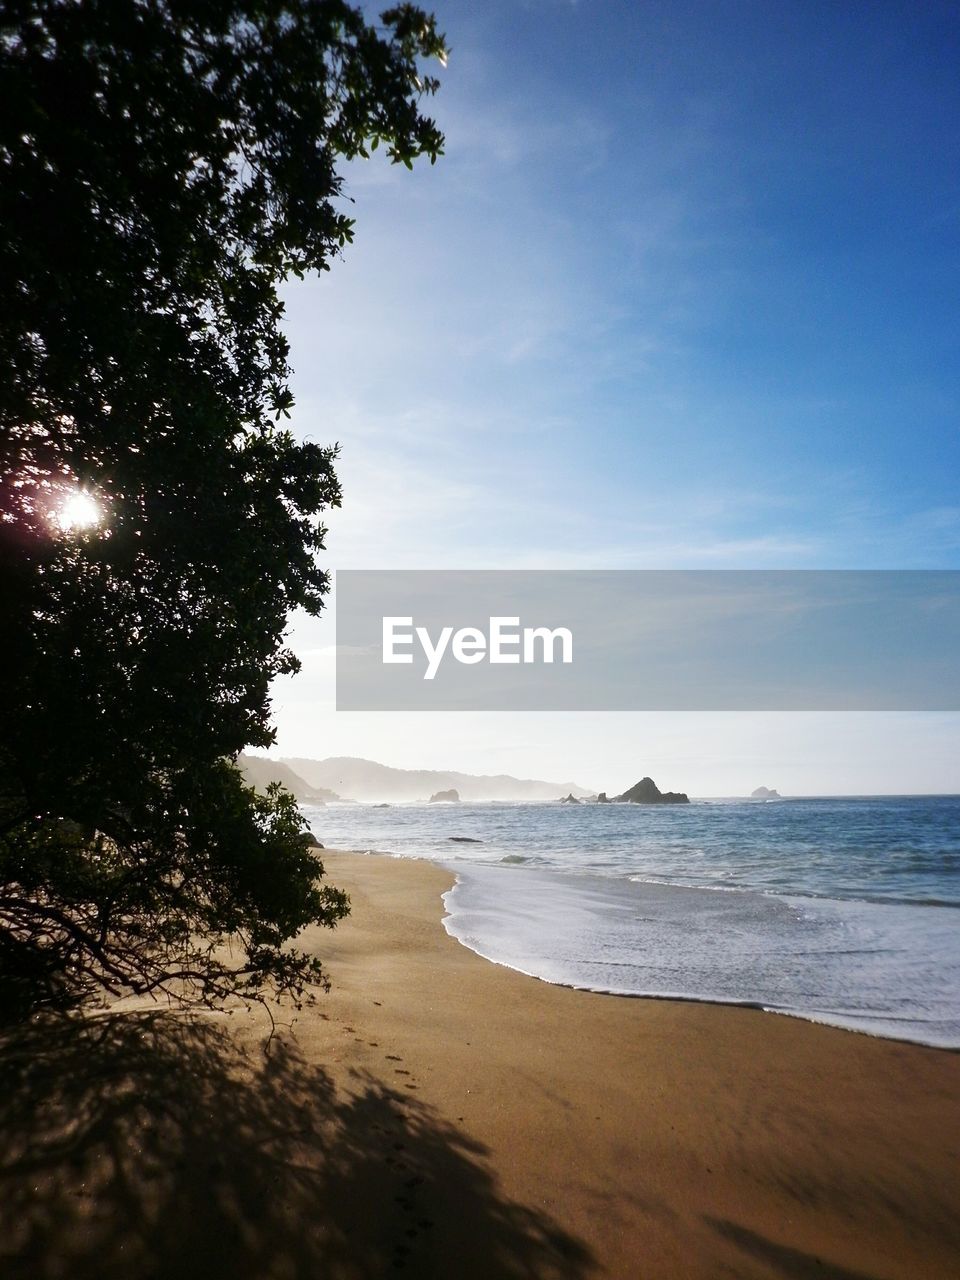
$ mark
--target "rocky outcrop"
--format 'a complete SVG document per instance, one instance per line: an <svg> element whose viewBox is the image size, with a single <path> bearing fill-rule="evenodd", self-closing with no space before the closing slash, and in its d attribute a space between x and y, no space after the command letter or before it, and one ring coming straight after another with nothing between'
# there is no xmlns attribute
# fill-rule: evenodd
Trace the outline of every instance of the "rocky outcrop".
<svg viewBox="0 0 960 1280"><path fill-rule="evenodd" d="M769 799L780 798L778 791L775 789L770 789L764 786L760 786L751 793L751 798L762 799Z"/></svg>
<svg viewBox="0 0 960 1280"><path fill-rule="evenodd" d="M689 803L689 798L686 793L668 792L662 793L650 777L645 777L636 784L620 795L615 797L615 801L623 803L646 804L684 804Z"/></svg>
<svg viewBox="0 0 960 1280"><path fill-rule="evenodd" d="M581 801L570 792L568 795L560 799L560 803L565 804L579 804Z"/></svg>
<svg viewBox="0 0 960 1280"><path fill-rule="evenodd" d="M597 797L597 804L606 804L610 802L605 791L601 791Z"/></svg>
<svg viewBox="0 0 960 1280"><path fill-rule="evenodd" d="M450 789L448 790L442 790L435 793L430 796L429 803L460 802L460 795L456 789Z"/></svg>

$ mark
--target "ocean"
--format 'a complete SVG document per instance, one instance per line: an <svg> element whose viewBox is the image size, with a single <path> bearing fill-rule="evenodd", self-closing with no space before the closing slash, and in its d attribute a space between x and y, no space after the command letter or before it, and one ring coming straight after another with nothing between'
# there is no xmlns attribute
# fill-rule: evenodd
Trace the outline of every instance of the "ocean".
<svg viewBox="0 0 960 1280"><path fill-rule="evenodd" d="M553 983L625 995L667 997L747 1005L878 1035L960 1049L960 796L694 800L687 806L586 805L489 803L304 806L312 829L327 846L429 858L450 868L458 882L445 897L447 931L482 956Z"/></svg>

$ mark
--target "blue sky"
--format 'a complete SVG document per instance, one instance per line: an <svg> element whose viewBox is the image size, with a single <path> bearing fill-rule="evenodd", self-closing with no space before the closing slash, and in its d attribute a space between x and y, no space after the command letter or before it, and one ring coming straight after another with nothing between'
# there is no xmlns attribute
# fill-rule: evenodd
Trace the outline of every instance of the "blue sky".
<svg viewBox="0 0 960 1280"><path fill-rule="evenodd" d="M453 51L433 110L447 136L447 156L410 174L375 161L350 167L358 240L328 275L287 291L300 434L341 444L345 508L332 516L328 563L334 568L709 568L960 568L960 321L960 18L954 5L873 3L630 3L542 0L471 4L443 0L434 7ZM332 712L330 620L294 626L305 674L277 687L278 749L289 754L363 754L403 763L569 775L605 786L603 770L656 772L658 743L677 740L676 773L663 781L695 792L739 787L729 773L730 725L613 717L547 722L544 718L348 716ZM943 758L944 742L960 747L956 718L874 721L848 717L838 731L854 755L869 758L849 784L831 787L801 716L762 729L747 716L736 729L751 790L763 761L797 780L794 790L889 790L910 761L916 789L960 789Z"/></svg>

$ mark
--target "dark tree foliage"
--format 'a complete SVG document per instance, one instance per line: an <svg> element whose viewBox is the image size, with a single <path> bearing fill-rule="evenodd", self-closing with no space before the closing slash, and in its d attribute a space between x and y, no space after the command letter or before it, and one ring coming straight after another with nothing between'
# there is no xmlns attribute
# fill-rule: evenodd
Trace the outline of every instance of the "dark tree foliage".
<svg viewBox="0 0 960 1280"><path fill-rule="evenodd" d="M164 989L209 1001L228 993L294 992L323 979L319 962L285 945L309 923L331 925L347 911L346 897L324 883L291 798L277 792L258 799L230 763L242 747L270 745L268 683L298 666L282 641L290 610L319 611L328 583L314 556L325 540L319 513L340 503L332 449L298 441L278 424L293 404L278 285L289 275L324 269L353 236L335 164L382 145L394 163L440 155L443 138L419 105L438 85L418 69L421 58L445 58L433 19L409 4L386 11L376 25L342 0L0 0L0 550L2 554L3 656L0 666L0 963L8 985L29 981L66 998L105 987L118 992ZM63 504L79 491L89 494L104 515L96 526L63 528Z"/></svg>

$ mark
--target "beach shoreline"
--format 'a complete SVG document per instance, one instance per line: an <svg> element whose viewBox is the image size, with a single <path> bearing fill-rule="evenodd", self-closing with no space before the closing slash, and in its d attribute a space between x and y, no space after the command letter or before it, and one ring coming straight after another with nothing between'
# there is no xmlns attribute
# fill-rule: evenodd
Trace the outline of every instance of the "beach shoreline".
<svg viewBox="0 0 960 1280"><path fill-rule="evenodd" d="M397 1274L423 1280L712 1280L717 1277L853 1280L941 1280L960 1268L960 1058L956 1053L872 1037L742 1007L596 994L535 980L476 955L444 930L442 895L454 883L451 872L429 861L325 850L328 881L351 895L352 913L334 931L310 930L298 943L322 958L333 986L298 1014L281 1011L274 1030L261 1009L185 1015L128 1011L58 1026L52 1046L38 1025L0 1055L0 1113L7 1138L0 1269L13 1278L127 1280L153 1276L234 1280L372 1280Z"/></svg>
<svg viewBox="0 0 960 1280"><path fill-rule="evenodd" d="M354 914L334 935L315 938L335 985L318 1008L352 1030L350 1043L336 1047L329 1020L320 1027L308 1014L295 1025L295 1036L307 1054L339 1054L340 1068L394 1077L485 1150L501 1194L513 1205L549 1207L554 1225L585 1251L583 1268L563 1270L563 1257L540 1259L541 1274L634 1276L797 1275L940 1277L960 1265L960 1060L956 1053L868 1036L738 1006L610 996L540 982L479 957L443 930L441 895L453 885L453 874L436 864L386 856L325 852L329 880L351 892ZM456 1204L447 1204L449 1249L474 1254L482 1242L455 1238ZM507 1275L478 1261L462 1270L434 1274ZM437 1218L431 1249L445 1232Z"/></svg>
<svg viewBox="0 0 960 1280"><path fill-rule="evenodd" d="M581 982L561 977L549 977L502 955L493 953L495 949L474 938L461 937L450 897L463 882L463 872L434 863L449 870L455 882L442 896L444 910L443 923L448 934L483 960L505 967L527 978L585 993L628 999L655 1000L754 1010L777 1016L795 1018L817 1025L910 1045L937 1049L943 1052L960 1053L960 1044L923 1039L917 1034L899 1033L893 1029L894 1024L886 1023L880 1031L868 1021L859 1024L839 1016L811 1011L773 1006L758 998L728 998L706 994L689 994L684 992L623 989ZM363 855L394 857L398 855L369 850ZM663 886L655 883L645 886L657 891Z"/></svg>
<svg viewBox="0 0 960 1280"><path fill-rule="evenodd" d="M945 1048L960 1049L960 899L953 855L960 823L960 796L938 805L903 801L693 805L664 812L643 806L483 805L341 808L307 815L332 848L375 850L438 862L456 873L457 883L445 899L447 931L488 959L554 983L591 991L750 1006L900 1040Z"/></svg>

